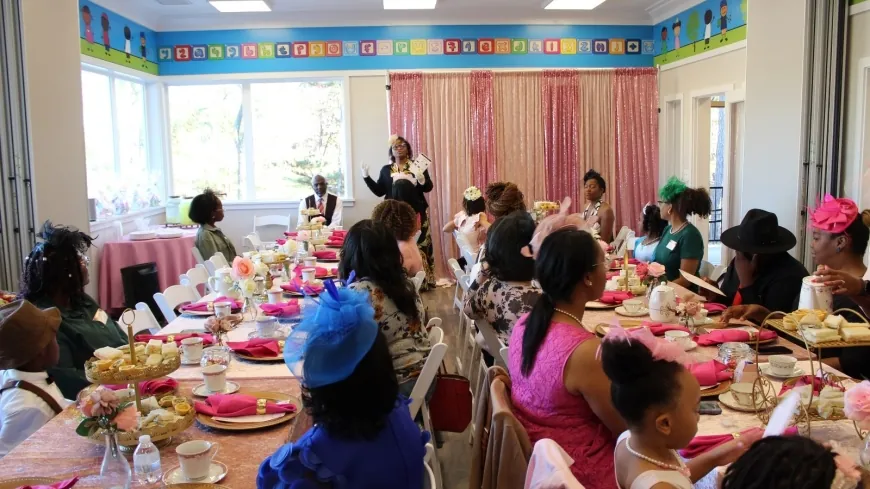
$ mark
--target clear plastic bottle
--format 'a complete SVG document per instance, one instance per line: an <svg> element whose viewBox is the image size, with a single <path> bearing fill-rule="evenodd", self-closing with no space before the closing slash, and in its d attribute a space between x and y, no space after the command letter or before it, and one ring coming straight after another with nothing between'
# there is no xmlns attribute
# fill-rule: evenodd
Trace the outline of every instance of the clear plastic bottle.
<svg viewBox="0 0 870 489"><path fill-rule="evenodd" d="M149 435L142 435L139 439L139 443L133 455L135 477L139 484L152 484L158 482L161 478L162 474L160 456L159 451L156 446L152 443Z"/></svg>

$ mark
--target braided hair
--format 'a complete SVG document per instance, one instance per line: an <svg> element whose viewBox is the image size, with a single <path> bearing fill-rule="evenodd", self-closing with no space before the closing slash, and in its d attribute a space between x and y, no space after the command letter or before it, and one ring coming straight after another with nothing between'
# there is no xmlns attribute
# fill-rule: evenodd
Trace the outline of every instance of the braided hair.
<svg viewBox="0 0 870 489"><path fill-rule="evenodd" d="M722 485L722 489L829 489L836 475L835 454L818 443L806 437L796 436L777 437L764 438L756 442L752 447L727 469Z"/></svg>
<svg viewBox="0 0 870 489"><path fill-rule="evenodd" d="M485 203L487 212L496 219L500 218L516 211L526 211L526 206L524 196L516 184L509 182L496 182L488 185L485 194Z"/></svg>
<svg viewBox="0 0 870 489"><path fill-rule="evenodd" d="M408 204L398 200L388 199L377 205L373 211L371 218L373 221L382 223L392 232L398 241L407 241L413 237L417 229L417 215L414 209Z"/></svg>
<svg viewBox="0 0 870 489"><path fill-rule="evenodd" d="M93 243L93 238L73 227L61 226L54 226L50 221L46 221L37 236L41 241L35 246L26 259L21 281L21 297L33 302L58 293L67 296L73 304L83 298L86 281L82 260Z"/></svg>

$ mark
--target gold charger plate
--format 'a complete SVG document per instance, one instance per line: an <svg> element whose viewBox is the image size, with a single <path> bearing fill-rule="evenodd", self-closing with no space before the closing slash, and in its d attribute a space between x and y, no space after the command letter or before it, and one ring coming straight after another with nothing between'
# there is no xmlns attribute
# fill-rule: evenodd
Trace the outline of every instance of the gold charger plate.
<svg viewBox="0 0 870 489"><path fill-rule="evenodd" d="M0 481L0 489L16 489L23 486L34 485L49 485L62 481L60 479L41 477L27 477L21 478L9 479Z"/></svg>
<svg viewBox="0 0 870 489"><path fill-rule="evenodd" d="M719 383L719 385L713 388L705 390L701 390L700 394L702 398L717 397L722 394L729 393L732 382L731 380L724 380Z"/></svg>
<svg viewBox="0 0 870 489"><path fill-rule="evenodd" d="M620 306L622 304L607 304L602 302L596 301L590 301L586 303L586 309L595 310L603 310L614 309Z"/></svg>
<svg viewBox="0 0 870 489"><path fill-rule="evenodd" d="M726 392L719 395L718 398L719 403L732 410L740 412L755 413L761 410L754 407L748 407L739 405L733 398L730 394Z"/></svg>
<svg viewBox="0 0 870 489"><path fill-rule="evenodd" d="M620 319L619 322L622 327L626 329L630 329L637 328L642 326L642 322L637 320L632 320ZM605 336L612 324L604 323L598 323L595 328L595 333L600 336Z"/></svg>
<svg viewBox="0 0 870 489"><path fill-rule="evenodd" d="M231 489L227 486L217 484L207 483L184 483L182 484L173 484L162 486L166 489Z"/></svg>
<svg viewBox="0 0 870 489"><path fill-rule="evenodd" d="M237 352L233 352L238 358L250 361L257 362L269 362L284 361L283 356L269 357L255 357L247 355L242 354Z"/></svg>
<svg viewBox="0 0 870 489"><path fill-rule="evenodd" d="M200 423L206 426L217 429L231 431L246 431L259 429L273 426L285 423L295 418L303 408L301 400L293 396L276 392L241 392L243 394L262 399L277 401L289 401L296 406L297 410L293 413L289 413L282 417L272 420L259 423L228 423L214 420L211 416L203 414L197 414L196 420Z"/></svg>

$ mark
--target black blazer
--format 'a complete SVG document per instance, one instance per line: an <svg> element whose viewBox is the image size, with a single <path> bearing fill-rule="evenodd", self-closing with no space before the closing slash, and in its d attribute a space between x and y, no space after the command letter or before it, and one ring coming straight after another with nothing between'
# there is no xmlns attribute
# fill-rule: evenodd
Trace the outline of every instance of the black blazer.
<svg viewBox="0 0 870 489"><path fill-rule="evenodd" d="M370 190L378 197L384 197L389 200L393 182L392 173L392 165L388 164L381 168L377 181L374 181L370 176L365 178L364 180ZM425 199L424 193L427 193L433 190L433 183L427 169L424 173L425 181L422 185L418 184L416 188L418 192L418 205L414 205L416 211L422 213L428 208L428 204Z"/></svg>

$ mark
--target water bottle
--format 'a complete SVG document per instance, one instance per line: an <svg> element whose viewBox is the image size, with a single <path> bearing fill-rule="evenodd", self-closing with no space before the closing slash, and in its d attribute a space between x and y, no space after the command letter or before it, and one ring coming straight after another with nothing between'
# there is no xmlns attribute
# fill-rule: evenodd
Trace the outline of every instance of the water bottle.
<svg viewBox="0 0 870 489"><path fill-rule="evenodd" d="M156 446L152 443L149 435L142 435L139 439L139 443L133 455L134 466L134 470L137 482L141 484L152 484L158 482L161 478L162 473L161 468L160 454Z"/></svg>

